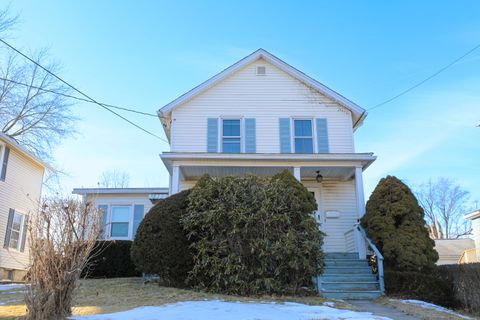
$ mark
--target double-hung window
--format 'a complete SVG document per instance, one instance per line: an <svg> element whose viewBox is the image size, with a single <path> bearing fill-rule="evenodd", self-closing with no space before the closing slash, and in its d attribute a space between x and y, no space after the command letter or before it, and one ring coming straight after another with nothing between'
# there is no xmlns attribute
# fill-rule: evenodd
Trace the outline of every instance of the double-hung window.
<svg viewBox="0 0 480 320"><path fill-rule="evenodd" d="M130 215L131 206L112 206L111 209L110 233L110 237L115 238L119 237L120 238L128 237L129 235L130 218L131 214Z"/></svg>
<svg viewBox="0 0 480 320"><path fill-rule="evenodd" d="M294 139L295 153L313 153L313 138L312 119L294 119Z"/></svg>
<svg viewBox="0 0 480 320"><path fill-rule="evenodd" d="M20 246L22 237L21 238L22 231L22 227L23 223L24 215L21 214L17 212L14 212L13 217L13 219L10 231L10 238L8 246L13 249L18 250L20 250Z"/></svg>
<svg viewBox="0 0 480 320"><path fill-rule="evenodd" d="M222 124L222 152L227 153L241 153L241 123L240 119L223 119Z"/></svg>

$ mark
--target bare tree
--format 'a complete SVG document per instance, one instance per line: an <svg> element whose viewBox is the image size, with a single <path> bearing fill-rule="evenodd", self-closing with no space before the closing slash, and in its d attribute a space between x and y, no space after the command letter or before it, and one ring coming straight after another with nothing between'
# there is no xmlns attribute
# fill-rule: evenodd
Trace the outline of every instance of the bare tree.
<svg viewBox="0 0 480 320"><path fill-rule="evenodd" d="M69 89L52 76L34 64L23 61L12 53L5 53L5 57L0 64L0 130L45 161L52 161L51 151L60 141L74 133L74 122L78 119L73 115L71 101L56 93L69 94ZM57 63L47 63L48 57L47 51L43 50L33 55L35 61L46 66L49 71L56 72L60 69Z"/></svg>
<svg viewBox="0 0 480 320"><path fill-rule="evenodd" d="M112 170L107 170L109 171L104 171L101 175L98 183L99 187L110 188L124 188L128 187L130 178L128 173L124 171Z"/></svg>
<svg viewBox="0 0 480 320"><path fill-rule="evenodd" d="M433 239L454 239L471 233L471 225L463 218L463 214L468 211L467 203L469 198L469 192L454 184L452 180L445 178L440 178L435 181L430 180L426 183L421 185L417 193L417 197L425 212L425 218L430 230L430 234Z"/></svg>
<svg viewBox="0 0 480 320"><path fill-rule="evenodd" d="M30 256L30 266L27 273L27 278L30 284L27 288L26 295L26 303L28 311L27 319L62 319L72 314L71 310L73 294L82 270L86 267L89 261L89 255L102 230L101 213L92 203L79 202L71 199L49 199L44 201L38 214L32 218L29 228Z"/></svg>
<svg viewBox="0 0 480 320"><path fill-rule="evenodd" d="M0 54L0 131L6 134L40 158L48 162L52 161L52 149L63 139L74 133L74 123L76 119L71 108L73 102L60 94L68 94L70 89L37 65L19 56L8 48L1 47ZM52 72L59 73L59 63L51 62L47 50L41 50L35 53L29 54L33 60ZM0 35L7 33L15 24L18 18L10 15L7 9L0 11Z"/></svg>

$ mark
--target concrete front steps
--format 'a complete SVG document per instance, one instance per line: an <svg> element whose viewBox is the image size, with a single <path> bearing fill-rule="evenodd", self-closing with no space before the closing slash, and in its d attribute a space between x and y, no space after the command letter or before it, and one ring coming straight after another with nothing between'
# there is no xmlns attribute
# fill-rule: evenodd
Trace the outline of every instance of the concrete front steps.
<svg viewBox="0 0 480 320"><path fill-rule="evenodd" d="M320 294L326 298L343 299L376 299L382 295L376 275L372 273L372 269L368 264L367 260L360 260L357 253L326 253L325 259L324 273L316 279Z"/></svg>

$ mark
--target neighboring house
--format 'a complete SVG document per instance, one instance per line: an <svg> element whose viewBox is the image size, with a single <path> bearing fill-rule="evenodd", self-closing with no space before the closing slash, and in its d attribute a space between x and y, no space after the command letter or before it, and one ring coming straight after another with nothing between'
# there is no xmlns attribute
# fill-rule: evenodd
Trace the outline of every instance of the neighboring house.
<svg viewBox="0 0 480 320"><path fill-rule="evenodd" d="M0 164L1 168L0 175L0 239L4 241L0 249L0 280L21 281L25 274L25 270L29 263L28 239L27 234L27 226L29 219L36 211L40 200L45 169L52 170L49 166L33 155L5 134L0 133Z"/></svg>
<svg viewBox="0 0 480 320"><path fill-rule="evenodd" d="M470 250L475 252L476 256L477 262L480 262L480 210L476 210L476 211L470 213L465 216L466 219L471 220L473 233L474 240L475 244L474 248L476 249L474 250ZM469 254L472 255L472 253Z"/></svg>
<svg viewBox="0 0 480 320"><path fill-rule="evenodd" d="M462 257L464 257L464 253L470 250L475 247L474 240L467 238L463 239L439 239L435 240L435 249L439 255L439 259L436 264L438 265L453 264L463 263L465 261L461 261Z"/></svg>
<svg viewBox="0 0 480 320"><path fill-rule="evenodd" d="M157 201L168 196L168 188L75 188L72 193L83 196L84 201L92 201L95 205L103 211L103 215L104 231L102 237L108 240L133 240L139 225L144 216Z"/></svg>
<svg viewBox="0 0 480 320"><path fill-rule="evenodd" d="M326 233L323 249L327 253L349 253L353 255L364 250L365 242L354 238L353 227L365 213L364 193L362 177L363 171L377 158L371 153L359 153L355 152L354 133L362 124L367 113L364 109L264 50L260 49L253 53L161 108L158 113L170 145L170 152L162 152L161 157L170 174L170 195L192 187L203 174L217 176L253 174L264 176L271 176L283 170L289 170L316 198L318 205L316 216L322 230Z"/></svg>

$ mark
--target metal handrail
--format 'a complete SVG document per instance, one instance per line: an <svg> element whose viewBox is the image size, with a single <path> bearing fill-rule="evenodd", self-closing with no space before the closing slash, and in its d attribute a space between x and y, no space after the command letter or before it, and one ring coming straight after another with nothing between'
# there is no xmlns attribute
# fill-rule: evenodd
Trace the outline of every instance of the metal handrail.
<svg viewBox="0 0 480 320"><path fill-rule="evenodd" d="M379 284L381 292L384 293L385 290L384 285L384 279L383 260L384 260L383 256L378 249L367 236L365 231L358 222L357 224L356 222L354 229L357 229L362 237L367 242L369 246L374 252L377 258L377 264L378 272Z"/></svg>

